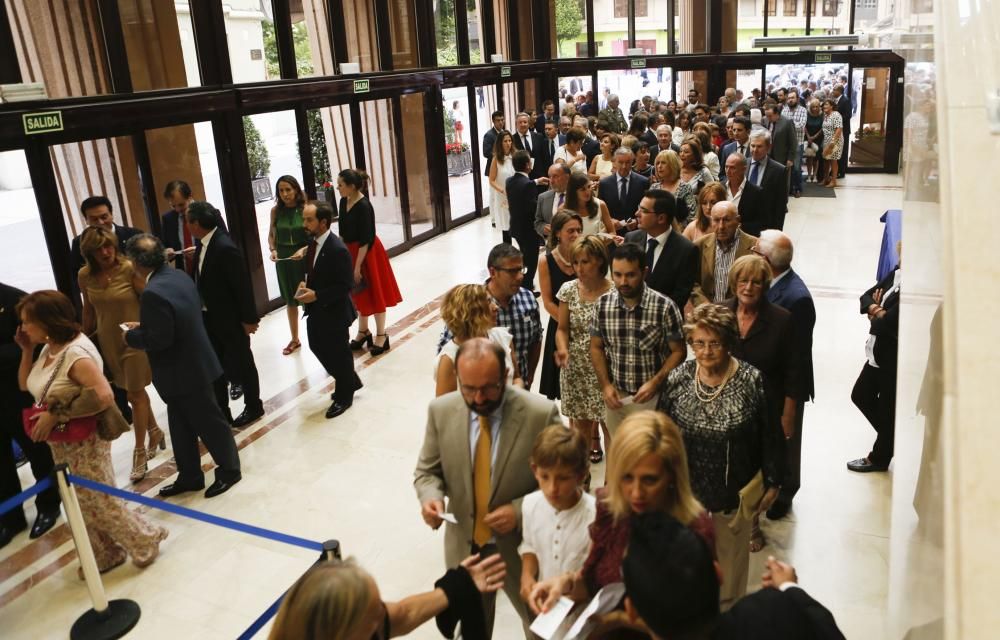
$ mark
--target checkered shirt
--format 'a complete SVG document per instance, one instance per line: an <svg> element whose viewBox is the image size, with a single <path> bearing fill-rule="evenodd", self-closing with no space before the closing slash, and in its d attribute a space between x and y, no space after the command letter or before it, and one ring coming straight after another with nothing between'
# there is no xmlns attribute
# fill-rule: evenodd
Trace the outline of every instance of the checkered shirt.
<svg viewBox="0 0 1000 640"><path fill-rule="evenodd" d="M805 128L809 110L800 104L795 110L791 110L786 106L782 108L781 116L793 122L797 138L798 145L804 144Z"/></svg>

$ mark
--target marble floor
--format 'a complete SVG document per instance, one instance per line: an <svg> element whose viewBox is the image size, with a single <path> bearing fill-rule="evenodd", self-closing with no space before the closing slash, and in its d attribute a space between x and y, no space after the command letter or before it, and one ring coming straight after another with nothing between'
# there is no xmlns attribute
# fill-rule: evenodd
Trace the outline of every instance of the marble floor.
<svg viewBox="0 0 1000 640"><path fill-rule="evenodd" d="M253 343L268 415L238 436L245 480L223 497L207 501L198 493L174 500L179 505L317 541L333 538L378 579L383 597L389 601L429 587L443 571L442 534L424 526L410 480L423 433L425 408L433 393L431 358L442 323L437 309L441 296L454 284L483 280L488 249L501 239L488 220L477 220L392 259L405 301L389 313L392 350L375 361L366 354L355 362L365 386L351 410L333 421L324 419L331 383L306 347L288 358L280 354L289 334L283 309L264 318ZM858 312L857 296L874 282L882 231L879 217L885 209L901 207L901 181L897 175L851 175L832 199L793 199L785 226L796 246L794 266L812 290L818 313L814 344L817 399L805 408L802 487L789 518L778 523L763 522L770 546L751 557L752 586L769 553L794 563L803 586L830 609L847 637L884 637L889 551L891 474L851 474L844 462L867 453L874 435L848 398L863 361L867 322ZM230 638L239 635L315 560L312 552L140 506L149 517L171 530L157 562L143 571L126 564L102 577L109 597L135 599L144 613L132 638ZM63 638L74 620L90 606L86 589L76 576L77 562L67 527L62 523L37 542L22 534L0 553L0 627L5 638ZM134 488L150 497L171 478L170 448L152 461L150 476ZM129 486L131 435L113 443L114 463L119 486ZM519 626L511 608L501 596L496 638L517 638ZM440 637L431 623L411 634L418 639ZM166 409L153 397L162 425ZM25 487L32 481L26 467L21 467ZM35 517L30 500L27 517Z"/></svg>

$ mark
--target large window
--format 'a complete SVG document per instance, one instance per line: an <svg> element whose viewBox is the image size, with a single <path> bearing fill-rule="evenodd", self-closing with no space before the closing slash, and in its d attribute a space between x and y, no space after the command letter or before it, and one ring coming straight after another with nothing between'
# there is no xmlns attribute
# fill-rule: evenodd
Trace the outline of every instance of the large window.
<svg viewBox="0 0 1000 640"><path fill-rule="evenodd" d="M644 13L639 14L639 7L637 2L636 29L636 37L635 46L643 50L644 55L663 55L669 53L669 33L668 29L670 17L669 12L668 0L649 0L648 4L644 2Z"/></svg>
<svg viewBox="0 0 1000 640"><path fill-rule="evenodd" d="M468 89L464 87L443 88L444 107L443 112L445 138L443 142L447 165L449 199L450 205L450 219L454 220L476 211L473 154L473 147L471 119L478 115L475 106L468 103ZM481 166L485 167L485 162L480 162ZM484 134L485 130L479 129Z"/></svg>
<svg viewBox="0 0 1000 640"><path fill-rule="evenodd" d="M456 23L455 0L439 0L435 3L434 14L435 40L437 55L437 64L442 67L458 65L458 53L456 33Z"/></svg>
<svg viewBox="0 0 1000 640"><path fill-rule="evenodd" d="M586 0L554 0L551 4L551 18L554 25L554 31L555 41L553 47L553 58L564 58L587 57Z"/></svg>
<svg viewBox="0 0 1000 640"><path fill-rule="evenodd" d="M4 283L28 292L44 289L55 289L55 283L48 254L27 164L23 150L0 152L0 227L0 272Z"/></svg>

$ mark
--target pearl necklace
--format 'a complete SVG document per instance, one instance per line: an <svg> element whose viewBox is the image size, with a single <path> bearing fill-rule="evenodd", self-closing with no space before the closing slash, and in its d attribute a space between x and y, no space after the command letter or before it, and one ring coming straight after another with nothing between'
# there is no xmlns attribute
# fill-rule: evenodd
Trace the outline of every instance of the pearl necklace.
<svg viewBox="0 0 1000 640"><path fill-rule="evenodd" d="M556 258L557 262L561 263L563 266L572 268L572 264L563 257L561 253L559 246L552 250L552 255Z"/></svg>
<svg viewBox="0 0 1000 640"><path fill-rule="evenodd" d="M701 369L701 365L696 363L696 369L694 377L694 386L695 394L700 401L704 403L708 403L716 399L721 393L734 373L737 367L735 360L731 358L730 364L724 377L720 384L716 387L714 391L709 391L709 385L701 382L699 374Z"/></svg>

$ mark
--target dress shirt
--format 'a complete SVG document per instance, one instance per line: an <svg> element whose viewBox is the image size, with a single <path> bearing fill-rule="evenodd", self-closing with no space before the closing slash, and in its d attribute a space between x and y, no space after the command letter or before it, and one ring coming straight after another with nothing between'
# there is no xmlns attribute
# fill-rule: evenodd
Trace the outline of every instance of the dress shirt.
<svg viewBox="0 0 1000 640"><path fill-rule="evenodd" d="M654 250L653 259L652 263L648 265L649 272L652 272L657 261L662 253L669 236L671 232L671 228L668 226L667 230L663 233L653 238L647 237L647 245L649 239L657 240L657 245Z"/></svg>
<svg viewBox="0 0 1000 640"><path fill-rule="evenodd" d="M328 228L324 233L319 236L315 238L316 245L316 249L315 254L313 258L313 263L310 267L315 267L315 263L324 244L330 235L332 230Z"/></svg>
<svg viewBox="0 0 1000 640"><path fill-rule="evenodd" d="M199 256L198 271L199 277L201 273L203 264L208 247L218 228L216 227L207 233L201 240L201 248Z"/></svg>
<svg viewBox="0 0 1000 640"><path fill-rule="evenodd" d="M780 275L774 276L772 280L769 288L773 288L780 280L791 272L791 268L790 267L784 271Z"/></svg>
<svg viewBox="0 0 1000 640"><path fill-rule="evenodd" d="M879 306L884 306L884 303L893 295L899 295L901 280L901 269L895 269L893 284L891 288L883 293L882 300ZM869 365L875 368L879 368L876 362L874 352L876 340L876 336L870 334L866 343L866 358Z"/></svg>
<svg viewBox="0 0 1000 640"><path fill-rule="evenodd" d="M713 299L713 303L719 303L726 300L729 287L729 274L738 248L741 232L738 228L729 247L724 247L720 242L716 241L715 264L715 271L714 275L715 287Z"/></svg>
<svg viewBox="0 0 1000 640"><path fill-rule="evenodd" d="M503 405L502 404L488 416L490 424L491 436L491 472L495 464L500 434L500 426L502 419L502 411ZM474 463L476 445L478 441L480 428L479 423L479 414L471 410L469 412L470 446L470 458Z"/></svg>
<svg viewBox="0 0 1000 640"><path fill-rule="evenodd" d="M596 501L594 496L583 492L576 505L563 511L558 511L548 503L541 490L525 495L522 504L522 526L523 540L518 549L519 556L530 552L538 558L538 580L543 580L581 569L589 552L591 541L588 527L596 518Z"/></svg>
<svg viewBox="0 0 1000 640"><path fill-rule="evenodd" d="M523 134L517 134L521 139L522 144L525 150L529 152L529 155L533 150L531 146L531 137L530 132Z"/></svg>
<svg viewBox="0 0 1000 640"><path fill-rule="evenodd" d="M727 199L732 202L738 208L744 187L745 183L746 185L747 178L745 174L744 181L740 185L738 190L734 193L731 189L731 184L727 181L726 185Z"/></svg>
<svg viewBox="0 0 1000 640"><path fill-rule="evenodd" d="M565 192L556 192L553 198L552 209L551 215L553 216L562 208L565 203Z"/></svg>

